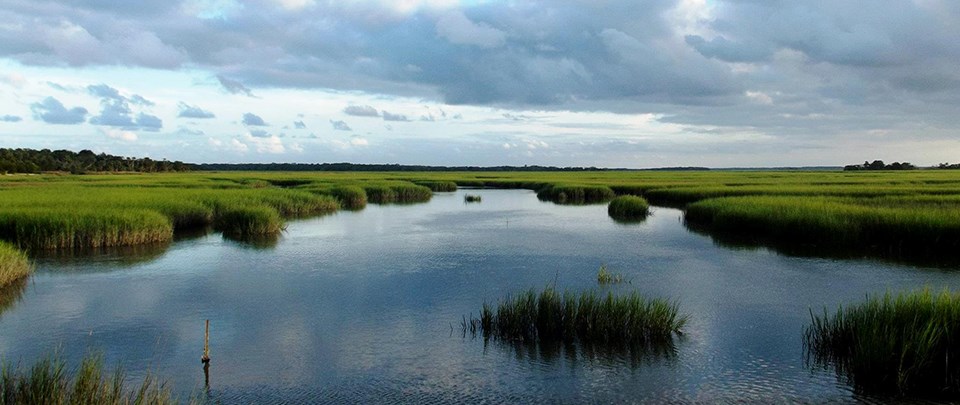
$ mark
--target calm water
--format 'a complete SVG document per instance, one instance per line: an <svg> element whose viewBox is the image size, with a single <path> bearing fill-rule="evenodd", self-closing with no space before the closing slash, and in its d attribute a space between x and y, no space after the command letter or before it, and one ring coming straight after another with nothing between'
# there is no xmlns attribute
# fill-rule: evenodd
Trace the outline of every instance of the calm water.
<svg viewBox="0 0 960 405"><path fill-rule="evenodd" d="M729 250L685 229L680 211L658 207L644 223L624 225L607 218L605 205L570 207L539 202L533 192L518 190L462 190L455 193L438 193L430 203L406 206L369 206L364 210L293 222L278 243L252 245L226 240L216 233L178 241L168 246L76 259L43 260L20 297L0 314L0 352L7 360L32 359L58 348L70 362L91 350L103 353L108 364L122 363L135 381L149 371L168 378L181 395L209 395L225 402L592 402L863 401L830 372L805 368L801 338L810 310L860 300L865 294L927 286L960 288L960 273L876 262L785 257L764 249ZM612 288L677 299L691 319L673 357L539 347L520 347L461 336L460 318L509 293L553 284L570 289L596 288L596 272L602 262L632 281ZM200 362L204 319L211 319L211 369L209 392L204 391L204 377ZM466 192L483 195L482 204L463 204Z"/></svg>

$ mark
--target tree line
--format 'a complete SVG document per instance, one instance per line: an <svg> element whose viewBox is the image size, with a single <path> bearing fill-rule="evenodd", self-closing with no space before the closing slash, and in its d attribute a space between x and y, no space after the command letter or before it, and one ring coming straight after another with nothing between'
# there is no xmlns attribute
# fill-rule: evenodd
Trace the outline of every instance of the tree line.
<svg viewBox="0 0 960 405"><path fill-rule="evenodd" d="M876 160L872 162L865 161L862 165L848 165L844 167L844 171L876 170L913 170L918 168L909 162L895 162L890 164L886 164L881 160Z"/></svg>
<svg viewBox="0 0 960 405"><path fill-rule="evenodd" d="M37 150L0 148L0 174L13 173L38 173L46 171L59 171L80 174L88 172L181 172L190 170L190 165L179 161L155 160L148 158L139 158L115 156L103 153L97 154L89 150L83 150L76 152L65 150L58 150L52 151L48 149Z"/></svg>

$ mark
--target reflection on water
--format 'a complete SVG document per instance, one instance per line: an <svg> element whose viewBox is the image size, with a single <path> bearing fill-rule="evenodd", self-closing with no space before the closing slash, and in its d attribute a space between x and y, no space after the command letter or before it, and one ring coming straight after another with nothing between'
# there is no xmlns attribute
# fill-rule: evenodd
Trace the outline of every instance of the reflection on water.
<svg viewBox="0 0 960 405"><path fill-rule="evenodd" d="M40 259L29 288L21 288L0 318L0 356L10 360L39 358L59 346L70 365L91 350L103 351L106 364L123 363L132 382L149 372L166 377L183 398L204 388L204 374L200 363L205 319L211 319L210 396L224 403L507 402L853 402L863 400L830 371L805 368L801 337L811 310L857 301L865 295L926 286L960 288L960 272L932 270L876 261L789 257L765 249L733 250L716 246L709 238L686 230L679 210L658 208L641 224L621 225L608 218L604 205L563 206L542 202L529 190L468 190L482 197L482 204L463 204L465 191L436 194L429 203L405 206L370 204L365 210L289 222L286 233L262 247L207 233L142 250ZM668 353L590 347L518 346L462 337L450 331L481 302L494 302L508 293L551 285L575 291L597 288L597 268L604 263L633 283L598 287L603 291L626 292L677 300L682 313L691 315L683 336Z"/></svg>
<svg viewBox="0 0 960 405"><path fill-rule="evenodd" d="M92 262L97 264L96 268L101 271L107 271L128 268L132 266L149 263L161 257L172 244L168 242L126 246L118 246L71 250L67 249L55 250L37 250L29 252L32 259L45 270L58 271L72 270L81 267L90 269Z"/></svg>
<svg viewBox="0 0 960 405"><path fill-rule="evenodd" d="M269 250L275 248L281 240L282 236L281 234L274 234L270 235L259 235L239 236L223 235L223 240L230 242L236 246L248 249L259 250Z"/></svg>
<svg viewBox="0 0 960 405"><path fill-rule="evenodd" d="M810 244L790 243L769 238L765 238L743 233L715 231L706 226L684 220L685 227L692 232L700 235L709 236L717 246L728 249L771 249L783 255L797 257L815 257L842 260L876 259L890 262L910 265L948 269L954 269L960 267L960 256L954 253L946 254L940 251L918 249L914 247L908 250L892 247L864 246L860 248L853 248L819 244Z"/></svg>
<svg viewBox="0 0 960 405"><path fill-rule="evenodd" d="M28 284L29 275L27 276L1 287L0 288L0 315L20 301Z"/></svg>
<svg viewBox="0 0 960 405"><path fill-rule="evenodd" d="M677 360L677 348L673 341L666 341L661 344L652 345L636 344L589 344L553 341L539 342L506 341L495 339L482 338L485 353L492 349L501 351L507 354L511 354L519 361L524 361L534 364L554 366L563 361L568 368L575 368L580 365L587 364L604 367L623 367L631 369L637 369L644 365L659 364Z"/></svg>

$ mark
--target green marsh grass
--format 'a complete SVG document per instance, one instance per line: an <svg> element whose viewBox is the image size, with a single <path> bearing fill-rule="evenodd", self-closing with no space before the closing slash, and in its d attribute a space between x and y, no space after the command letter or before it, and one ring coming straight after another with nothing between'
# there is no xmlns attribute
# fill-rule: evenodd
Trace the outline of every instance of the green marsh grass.
<svg viewBox="0 0 960 405"><path fill-rule="evenodd" d="M782 196L753 196L709 199L692 204L686 210L686 220L714 232L734 232L785 244L802 244L838 248L869 250L891 255L943 254L960 250L960 200L955 198L909 197L897 197L893 199L869 199L822 197L799 198Z"/></svg>
<svg viewBox="0 0 960 405"><path fill-rule="evenodd" d="M456 182L452 181L415 181L414 184L427 187L434 192L452 192L457 191L458 186Z"/></svg>
<svg viewBox="0 0 960 405"><path fill-rule="evenodd" d="M33 270L33 265L27 257L25 253L4 242L0 241L0 289L26 278Z"/></svg>
<svg viewBox="0 0 960 405"><path fill-rule="evenodd" d="M608 215L615 219L625 221L636 221L644 219L649 215L649 204L644 198L631 195L623 195L615 198L608 204Z"/></svg>
<svg viewBox="0 0 960 405"><path fill-rule="evenodd" d="M284 228L283 220L280 215L275 209L265 206L244 206L227 209L220 213L214 225L214 229L221 231L224 235L235 238L245 238L254 236L273 235L279 234Z"/></svg>
<svg viewBox="0 0 960 405"><path fill-rule="evenodd" d="M586 204L603 203L612 200L616 195L612 189L606 186L594 185L551 185L541 189L538 193L538 198L542 200L555 202L559 204Z"/></svg>
<svg viewBox="0 0 960 405"><path fill-rule="evenodd" d="M127 383L125 373L119 368L113 372L108 372L104 369L102 356L87 355L75 370L68 370L66 364L57 356L43 358L29 367L14 365L4 362L0 367L0 405L13 404L94 404L115 405L138 404L173 404L178 402L171 394L165 383L151 376L147 376L140 384L131 385Z"/></svg>
<svg viewBox="0 0 960 405"><path fill-rule="evenodd" d="M552 288L547 288L538 293L532 290L501 300L496 309L484 303L479 319L464 320L462 327L465 332L482 333L484 337L513 341L563 342L589 344L629 344L652 345L671 341L687 322L687 316L679 313L679 304L662 299L647 299L634 292L626 295L600 294L595 291L561 293Z"/></svg>
<svg viewBox="0 0 960 405"><path fill-rule="evenodd" d="M464 202L467 203L477 203L482 202L482 196L478 195L465 194L464 198Z"/></svg>
<svg viewBox="0 0 960 405"><path fill-rule="evenodd" d="M929 289L893 295L888 292L882 296L868 296L863 303L838 308L832 315L825 308L821 316L811 312L811 323L804 332L804 347L809 361L819 366L832 366L837 373L860 392L925 397L960 399L960 294L949 292L933 293Z"/></svg>
<svg viewBox="0 0 960 405"><path fill-rule="evenodd" d="M597 278L598 284L615 284L622 283L624 279L623 275L619 273L614 273L608 270L608 267L604 264L600 266L597 274Z"/></svg>
<svg viewBox="0 0 960 405"><path fill-rule="evenodd" d="M335 197L340 202L340 207L349 210L360 210L366 207L368 201L366 193L363 188L356 186L338 186L330 190L331 195Z"/></svg>

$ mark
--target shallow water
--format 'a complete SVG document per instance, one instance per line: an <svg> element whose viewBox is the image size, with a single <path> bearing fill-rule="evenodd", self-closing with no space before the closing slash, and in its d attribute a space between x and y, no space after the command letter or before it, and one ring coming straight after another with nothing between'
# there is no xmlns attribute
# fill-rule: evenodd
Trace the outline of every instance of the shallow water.
<svg viewBox="0 0 960 405"><path fill-rule="evenodd" d="M611 402L864 401L830 371L805 368L801 334L813 310L861 300L864 295L930 286L960 289L960 273L879 262L786 257L765 249L730 250L684 228L679 210L659 208L642 224L618 224L606 216L606 205L568 207L542 202L527 190L462 190L455 193L437 193L429 204L369 206L364 210L293 222L277 243L249 244L226 240L216 233L183 239L166 246L77 258L40 259L38 271L15 297L0 300L0 351L6 360L33 359L57 349L72 363L88 351L103 352L108 365L122 363L133 382L149 372L168 378L181 396L208 395L228 403L311 402ZM552 284L574 290L596 288L596 271L602 263L631 282L604 288L677 299L691 319L671 356L553 347L520 347L461 335L460 318L510 293ZM211 320L210 387L206 391L201 363L204 318ZM465 193L482 195L482 203L464 204Z"/></svg>

